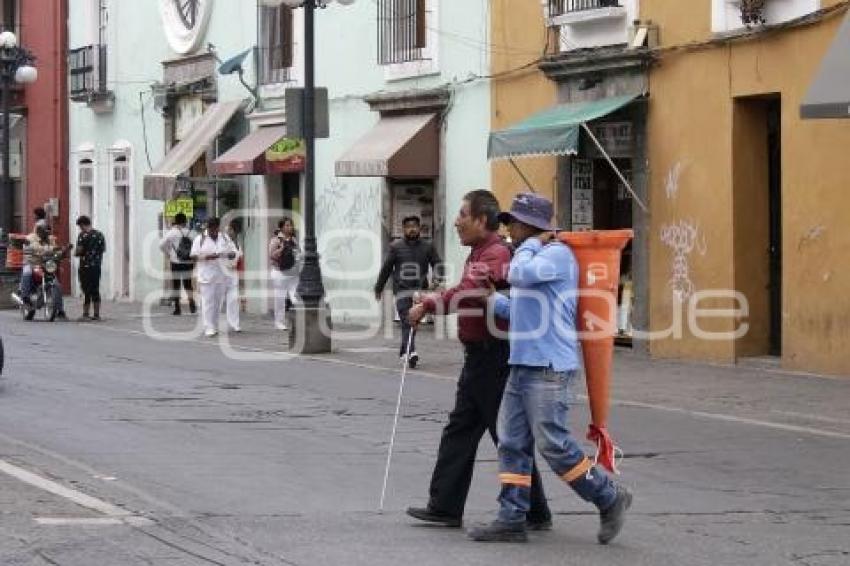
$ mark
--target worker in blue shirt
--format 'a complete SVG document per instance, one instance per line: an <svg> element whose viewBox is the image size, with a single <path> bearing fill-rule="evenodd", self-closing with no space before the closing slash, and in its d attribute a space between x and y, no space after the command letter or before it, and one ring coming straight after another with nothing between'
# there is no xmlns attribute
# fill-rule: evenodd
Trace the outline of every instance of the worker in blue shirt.
<svg viewBox="0 0 850 566"><path fill-rule="evenodd" d="M597 540L602 544L608 544L621 530L632 496L627 489L614 483L607 474L592 463L569 431L567 424L569 403L580 366L576 326L578 266L570 247L556 240L552 224L553 204L537 194L521 193L514 199L510 212L501 214L500 220L508 225L512 241L518 246L509 268L510 298L495 292L490 297L495 316L509 319L510 359L511 371L498 418L499 458L501 487L499 517L489 525L470 530L469 535L473 540L487 542L526 542L525 521L529 506L532 467L535 444L553 471L583 499L594 504L599 509L601 524Z"/></svg>

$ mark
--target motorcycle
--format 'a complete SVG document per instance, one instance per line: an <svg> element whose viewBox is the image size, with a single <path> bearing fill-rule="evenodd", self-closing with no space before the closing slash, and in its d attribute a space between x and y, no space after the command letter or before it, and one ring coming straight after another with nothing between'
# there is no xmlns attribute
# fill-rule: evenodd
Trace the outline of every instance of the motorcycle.
<svg viewBox="0 0 850 566"><path fill-rule="evenodd" d="M37 313L41 313L43 320L53 322L61 311L61 307L57 299L62 293L58 280L59 263L70 248L44 253L41 263L32 267L32 284L28 302L16 294L11 295L19 305L23 320L31 322Z"/></svg>

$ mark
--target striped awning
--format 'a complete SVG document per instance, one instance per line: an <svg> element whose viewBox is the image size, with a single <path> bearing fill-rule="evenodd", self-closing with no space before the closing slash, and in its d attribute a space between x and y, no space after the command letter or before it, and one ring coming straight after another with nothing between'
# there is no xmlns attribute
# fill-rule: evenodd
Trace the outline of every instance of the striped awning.
<svg viewBox="0 0 850 566"><path fill-rule="evenodd" d="M582 124L604 117L626 106L640 96L638 94L605 98L600 100L572 103L555 106L534 115L507 129L490 133L487 156L491 159L509 159L523 157L561 155L574 155L578 153L580 130Z"/></svg>

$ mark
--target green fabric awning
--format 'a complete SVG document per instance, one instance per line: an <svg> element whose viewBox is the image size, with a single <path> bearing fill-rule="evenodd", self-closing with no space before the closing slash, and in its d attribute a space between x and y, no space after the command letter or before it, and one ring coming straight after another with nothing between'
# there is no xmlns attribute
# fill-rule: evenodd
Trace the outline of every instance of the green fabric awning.
<svg viewBox="0 0 850 566"><path fill-rule="evenodd" d="M492 159L508 159L518 157L561 155L574 155L578 153L579 133L582 124L604 117L624 107L640 96L639 94L605 98L600 100L559 105L536 114L507 129L489 134L488 157Z"/></svg>

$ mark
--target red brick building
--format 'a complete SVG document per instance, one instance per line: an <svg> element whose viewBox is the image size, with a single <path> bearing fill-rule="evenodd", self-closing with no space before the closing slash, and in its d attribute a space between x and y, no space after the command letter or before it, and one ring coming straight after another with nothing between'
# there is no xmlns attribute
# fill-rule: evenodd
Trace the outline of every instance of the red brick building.
<svg viewBox="0 0 850 566"><path fill-rule="evenodd" d="M2 0L2 28L16 32L20 45L35 54L38 79L34 84L14 86L11 113L11 155L13 162L9 168L16 186L14 231L27 232L32 229L32 208L48 205L52 230L61 242L67 242L70 236L68 222L69 191L68 164L67 31L67 0ZM66 282L69 270L64 270Z"/></svg>
<svg viewBox="0 0 850 566"><path fill-rule="evenodd" d="M23 100L27 118L26 147L26 175L25 198L27 217L32 208L42 205L53 198L58 199L58 209L51 221L55 234L62 240L67 241L69 231L67 218L68 196L68 109L67 84L67 2L63 0L28 0L20 2L21 43L36 55L39 79L24 90ZM30 227L31 218L27 218L26 228Z"/></svg>

